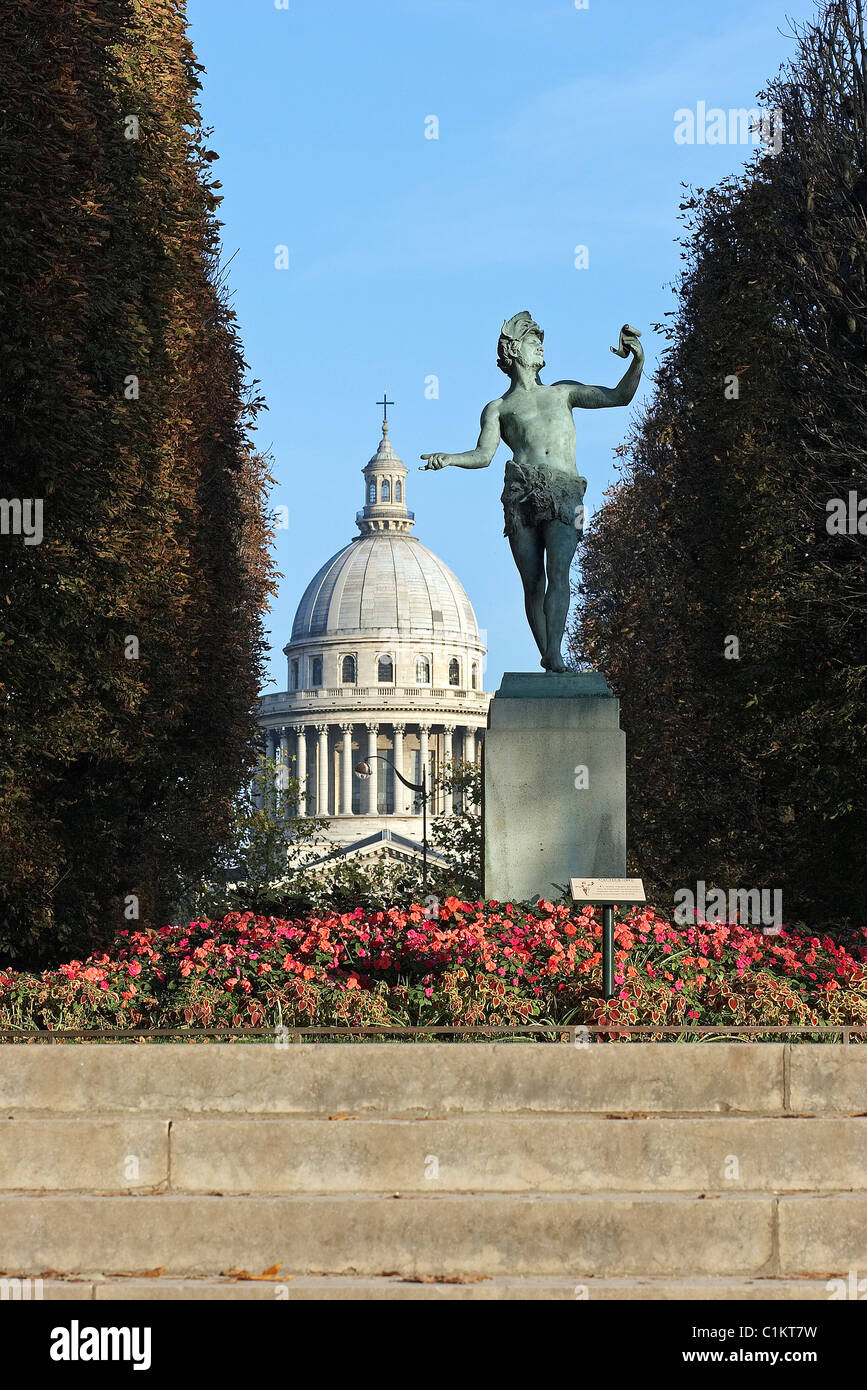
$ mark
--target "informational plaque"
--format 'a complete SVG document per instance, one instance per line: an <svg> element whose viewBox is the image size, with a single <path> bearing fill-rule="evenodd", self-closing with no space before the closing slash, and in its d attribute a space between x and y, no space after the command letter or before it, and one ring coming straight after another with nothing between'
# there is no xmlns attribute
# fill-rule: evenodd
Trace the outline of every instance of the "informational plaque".
<svg viewBox="0 0 867 1390"><path fill-rule="evenodd" d="M573 877L570 881L570 894L574 904L581 906L632 905L644 903L646 899L642 879L577 878Z"/></svg>

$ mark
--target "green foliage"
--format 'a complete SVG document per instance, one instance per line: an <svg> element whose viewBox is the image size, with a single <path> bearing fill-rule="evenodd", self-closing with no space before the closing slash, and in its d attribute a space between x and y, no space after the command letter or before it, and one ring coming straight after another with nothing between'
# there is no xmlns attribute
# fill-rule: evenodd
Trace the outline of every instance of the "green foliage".
<svg viewBox="0 0 867 1390"><path fill-rule="evenodd" d="M253 775L236 797L226 841L209 870L199 881L190 882L180 894L179 911L190 915L212 917L247 908L259 912L274 912L285 903L287 887L314 858L321 854L321 840L329 825L325 818L299 814L300 783L282 763L260 756Z"/></svg>
<svg viewBox="0 0 867 1390"><path fill-rule="evenodd" d="M458 760L446 765L438 781L440 789L452 793L454 810L453 815L436 817L431 828L431 843L448 861L448 870L434 869L429 887L440 899L450 895L472 900L480 898L482 890L482 871L481 769L478 764Z"/></svg>
<svg viewBox="0 0 867 1390"><path fill-rule="evenodd" d="M226 842L206 874L188 882L179 896L175 916L215 918L236 911L252 911L293 918L321 912L384 911L396 905L406 908L412 903L460 895L476 900L481 891L480 769L457 761L438 778L438 789L454 794L455 815L435 818L431 828L431 845L449 860L447 869L431 862L425 888L421 860L403 864L390 860L334 857L326 863L318 862L332 846L326 838L329 822L323 817L307 817L298 813L300 784L280 763L260 757L255 776L237 798Z"/></svg>
<svg viewBox="0 0 867 1390"><path fill-rule="evenodd" d="M272 885L270 911L299 919L309 914L348 913L360 908L367 912L386 911L397 903L404 906L422 898L422 879L421 864L402 864L376 858L365 860L336 857L327 864L295 871L285 882Z"/></svg>
<svg viewBox="0 0 867 1390"><path fill-rule="evenodd" d="M863 621L867 552L864 536L830 536L826 527L828 499L867 494L867 118L861 0L831 0L816 23L798 32L797 56L761 97L782 112L783 150L758 154L743 175L685 198L684 266L672 321L659 329L667 339L652 398L621 453L621 476L583 543L579 620L571 635L573 654L602 669L620 699L628 752L628 828L633 872L641 873L658 900L694 880L781 888L786 916L821 923L856 916L861 906L860 868L867 831L867 797L863 775L867 700L867 630ZM729 637L739 641L739 660L725 657Z"/></svg>
<svg viewBox="0 0 867 1390"><path fill-rule="evenodd" d="M50 5L1 0L0 42L5 95L0 109L0 156L3 160L0 425L4 496L44 500L44 541L29 547L13 536L0 541L0 957L35 964L113 937L134 894L143 924L162 919L182 877L206 868L227 831L235 791L252 767L258 733L255 718L264 644L260 617L273 583L267 553L266 466L251 448L248 429L261 403L245 382L245 363L219 268L218 184L196 104L199 72L176 0L56 0ZM139 119L138 139L127 139L129 114ZM139 641L138 657L130 659L129 636Z"/></svg>

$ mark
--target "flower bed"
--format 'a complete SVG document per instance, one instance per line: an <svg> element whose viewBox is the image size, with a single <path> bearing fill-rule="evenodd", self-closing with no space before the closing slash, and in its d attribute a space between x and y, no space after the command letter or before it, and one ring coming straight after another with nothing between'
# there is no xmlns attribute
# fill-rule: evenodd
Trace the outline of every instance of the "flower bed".
<svg viewBox="0 0 867 1390"><path fill-rule="evenodd" d="M219 921L120 933L112 950L38 975L0 971L0 1027L7 1029L277 1027L309 1026L593 1024L636 1025L697 1026L736 1025L867 1026L867 928L847 948L827 937L789 934L769 935L735 924L703 923L678 928L650 908L623 913L616 926L616 995L607 1005L600 999L601 913L541 903L528 907L446 899L436 918L427 918L421 906L365 914L363 910L290 921L233 912Z"/></svg>

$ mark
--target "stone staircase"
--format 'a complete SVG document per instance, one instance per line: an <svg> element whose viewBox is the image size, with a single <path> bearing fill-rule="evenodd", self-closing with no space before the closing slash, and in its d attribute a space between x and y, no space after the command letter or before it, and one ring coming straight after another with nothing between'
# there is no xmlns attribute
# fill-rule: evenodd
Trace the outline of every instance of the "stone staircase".
<svg viewBox="0 0 867 1390"><path fill-rule="evenodd" d="M577 1046L518 1042L498 1044L288 1044L6 1045L0 1056L0 1296L76 1299L206 1298L329 1299L827 1299L867 1277L867 1049L858 1045L637 1044Z"/></svg>

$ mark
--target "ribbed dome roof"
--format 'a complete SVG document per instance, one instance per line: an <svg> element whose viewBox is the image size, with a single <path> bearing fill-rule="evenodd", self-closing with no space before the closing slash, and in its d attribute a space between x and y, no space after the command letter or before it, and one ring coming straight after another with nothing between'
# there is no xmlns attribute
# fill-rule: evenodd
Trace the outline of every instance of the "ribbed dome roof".
<svg viewBox="0 0 867 1390"><path fill-rule="evenodd" d="M480 641L477 623L470 600L458 579L445 563L408 532L383 532L361 535L326 562L308 586L300 602L293 625L291 642L341 633L376 632L384 628L397 628L408 635L459 635L471 643Z"/></svg>

